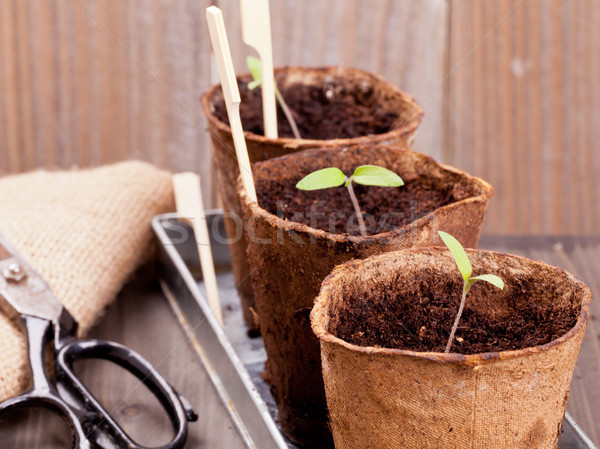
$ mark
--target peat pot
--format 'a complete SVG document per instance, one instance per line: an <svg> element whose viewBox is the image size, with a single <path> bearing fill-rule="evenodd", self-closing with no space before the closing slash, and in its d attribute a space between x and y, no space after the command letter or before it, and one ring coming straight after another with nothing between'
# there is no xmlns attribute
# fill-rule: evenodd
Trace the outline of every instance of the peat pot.
<svg viewBox="0 0 600 449"><path fill-rule="evenodd" d="M322 282L336 265L352 259L361 259L374 254L416 246L430 246L437 237L437 229L443 229L452 233L466 247L476 246L485 211L492 192L491 185L456 169L439 164L429 157L412 151L389 147L373 147L364 146L340 149L312 149L254 164L253 170L259 203L251 203L238 180L238 186L244 214L248 245L248 256L259 323L268 357L266 371L278 407L281 424L288 437L311 448L329 447L330 437L321 369L319 344L310 327L309 314ZM359 235L346 187L308 192L297 190L294 185L304 176L318 169L336 166L349 176L356 167L365 164L380 165L395 172L403 178L405 185L399 188L354 186L370 235L364 237Z"/></svg>
<svg viewBox="0 0 600 449"><path fill-rule="evenodd" d="M292 138L291 129L278 106L279 139L271 139L264 137L260 87L251 91L246 87L251 78L249 74L238 77L238 81L242 100L240 110L250 161L257 162L308 148L321 147L333 149L368 144L393 144L408 148L412 145L416 130L423 116L423 110L411 97L376 75L356 69L340 67L316 68L287 67L276 69L275 74L278 87L292 111L299 128L302 139ZM233 269L244 312L245 321L251 331L256 329L250 310L253 304L252 292L246 255L244 235L241 226L241 211L236 189L236 182L239 171L221 87L215 85L200 98L211 136L218 179L218 184L225 212Z"/></svg>
<svg viewBox="0 0 600 449"><path fill-rule="evenodd" d="M502 449L556 449L573 372L587 323L591 296L589 288L570 274L558 268L517 256L479 250L467 250L476 274L491 273L500 276L506 284L503 291L483 282L475 283L468 295L452 352L442 353L460 301L462 279L448 250L440 247L397 251L341 265L325 280L311 315L312 326L321 343L322 367L336 449L390 448L421 449L487 448Z"/></svg>

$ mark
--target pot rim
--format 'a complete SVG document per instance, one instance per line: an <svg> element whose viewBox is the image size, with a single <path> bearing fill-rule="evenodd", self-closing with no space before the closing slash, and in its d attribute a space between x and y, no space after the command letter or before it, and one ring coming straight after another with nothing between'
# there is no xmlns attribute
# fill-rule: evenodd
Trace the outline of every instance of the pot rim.
<svg viewBox="0 0 600 449"><path fill-rule="evenodd" d="M493 187L483 179L471 175L454 167L439 163L427 155L392 145L388 146L380 145L371 145L371 148L378 148L390 150L400 155L410 153L415 155L422 160L428 160L432 163L437 165L446 171L459 176L481 186L484 192L478 195L469 197L440 207L420 218L411 222L404 226L389 231L367 236L359 236L344 234L335 234L319 229L313 228L305 224L283 219L261 207L248 199L246 191L241 182L241 174L238 178L238 193L242 202L252 211L252 215L263 218L275 227L288 231L293 231L299 234L307 235L317 239L323 239L338 243L345 242L350 242L356 245L369 245L385 241L406 233L432 220L435 214L473 203L488 202L493 193ZM320 147L297 152L260 162L264 163L281 160L292 157L296 157L306 152L328 149ZM369 147L365 145L358 148Z"/></svg>
<svg viewBox="0 0 600 449"><path fill-rule="evenodd" d="M501 257L509 257L519 259L527 263L566 274L569 281L582 288L583 297L578 318L574 326L561 336L545 344L516 350L496 351L466 355L458 353L423 352L401 349L354 345L330 333L326 328L328 322L326 309L329 302L331 285L340 277L344 275L344 268L351 266L356 270L358 265L364 264L369 259L354 260L338 265L324 281L320 291L310 315L313 332L322 341L339 346L351 351L371 355L403 356L440 363L476 366L491 362L512 359L546 351L571 339L581 331L585 330L589 315L589 308L592 298L590 288L583 282L571 273L561 268L521 256L491 250L471 249L465 249L468 253L484 253ZM372 258L381 258L399 253L420 252L438 252L446 251L445 247L431 246L432 247L409 248L377 255Z"/></svg>
<svg viewBox="0 0 600 449"><path fill-rule="evenodd" d="M387 81L382 76L356 68L342 66L306 67L293 66L277 67L275 73L293 70L309 72L351 72L369 76L373 79L388 84L393 91L402 97L403 101L412 106L414 117L403 126L392 129L387 132L350 138L330 139L325 140L315 139L299 139L287 137L270 138L244 130L245 138L256 143L281 145L285 148L296 149L306 147L318 147L358 145L376 141L383 142L391 136L407 134L417 129L424 115L424 111L414 98ZM214 113L212 99L216 91L221 88L220 84L215 84L201 96L200 100L204 114L214 127L220 131L230 134L232 133L230 126L218 118ZM249 72L236 76L236 80L242 80L250 77Z"/></svg>

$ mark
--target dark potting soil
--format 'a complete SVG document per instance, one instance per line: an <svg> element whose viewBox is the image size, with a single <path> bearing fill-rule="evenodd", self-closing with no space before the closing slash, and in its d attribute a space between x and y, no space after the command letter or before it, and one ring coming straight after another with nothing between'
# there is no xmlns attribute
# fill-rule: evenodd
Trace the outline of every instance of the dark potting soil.
<svg viewBox="0 0 600 449"><path fill-rule="evenodd" d="M362 87L355 85L343 86L339 84L325 83L319 86L313 85L293 84L281 89L281 93L293 115L302 138L325 140L339 138L351 138L373 134L380 134L390 131L394 121L398 119L398 113L381 106L374 93L372 86ZM244 130L260 135L264 135L261 91L260 87L251 91L247 89L247 83L239 82L241 99L240 112ZM278 137L294 138L292 130L279 105L277 103L278 125ZM229 123L225 103L222 99L215 104L215 114L222 122Z"/></svg>
<svg viewBox="0 0 600 449"><path fill-rule="evenodd" d="M332 322L330 332L346 341L359 346L370 346L411 350L421 352L443 352L459 307L462 283L441 276L435 280L429 273L422 277L415 277L409 293L401 294L393 287L377 293L372 292L370 297L362 294L351 297L345 304L351 304L353 308L344 308ZM483 295L495 288L482 282L474 284L467 296L465 309L461 318L451 350L463 354L469 354L520 349L545 344L563 335L575 325L581 307L567 306L553 310L537 305L536 301L528 298L544 295L535 279L516 278L509 281L513 284L507 299L509 313L504 317L494 318L478 311L470 305L476 304L478 295Z"/></svg>
<svg viewBox="0 0 600 449"><path fill-rule="evenodd" d="M300 191L294 186L299 179L292 182L282 183L281 181L261 179L256 181L256 187L259 203L262 208L285 219L303 224L332 233L341 234L360 235L357 218L346 186L313 191ZM456 201L450 184L447 189L442 188L432 179L424 177L409 181L403 187L378 187L353 184L369 236L370 235L386 232L405 225L443 206Z"/></svg>

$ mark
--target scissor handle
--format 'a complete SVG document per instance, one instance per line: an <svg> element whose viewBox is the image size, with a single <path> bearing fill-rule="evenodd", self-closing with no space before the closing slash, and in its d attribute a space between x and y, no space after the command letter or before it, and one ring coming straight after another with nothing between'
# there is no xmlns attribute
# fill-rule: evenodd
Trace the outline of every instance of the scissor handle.
<svg viewBox="0 0 600 449"><path fill-rule="evenodd" d="M174 390L155 369L152 365L136 352L118 343L100 340L83 340L68 343L59 349L56 358L57 384L66 389L71 394L75 394L85 405L88 410L101 417L101 422L97 425L111 435L117 444L133 449L148 449L134 442L87 389L74 373L73 364L76 360L87 359L103 359L116 363L133 374L147 386L161 403L163 407L168 414L176 434L171 442L156 449L178 449L183 448L187 437L187 421L196 421L197 415L185 399Z"/></svg>
<svg viewBox="0 0 600 449"><path fill-rule="evenodd" d="M91 443L87 437L85 426L86 422L85 418L86 413L85 409L71 408L59 394L54 385L50 380L46 371L46 357L48 345L53 339L53 327L51 322L45 319L24 315L23 319L28 339L28 354L32 377L32 387L24 393L0 403L0 415L16 409L24 409L32 407L43 407L57 413L66 420L72 431L73 447L79 449L91 449Z"/></svg>
<svg viewBox="0 0 600 449"><path fill-rule="evenodd" d="M0 403L0 415L18 409L25 409L33 407L42 407L52 411L64 418L71 427L72 431L72 447L78 449L92 449L92 446L80 421L80 417L62 400L55 391L49 391L39 392L34 389L18 396L12 398Z"/></svg>

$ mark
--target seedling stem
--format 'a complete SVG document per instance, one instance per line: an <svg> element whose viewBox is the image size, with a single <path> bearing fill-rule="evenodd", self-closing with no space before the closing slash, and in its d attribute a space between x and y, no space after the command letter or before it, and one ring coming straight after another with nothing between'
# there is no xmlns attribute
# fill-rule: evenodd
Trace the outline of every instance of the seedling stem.
<svg viewBox="0 0 600 449"><path fill-rule="evenodd" d="M248 55L247 60L247 65L254 80L248 84L248 89L251 91L262 84L262 68L260 59ZM296 139L302 139L290 109L281 94L276 84L275 85L275 96L289 124Z"/></svg>
<svg viewBox="0 0 600 449"><path fill-rule="evenodd" d="M357 216L360 231L362 236L366 236L367 234L366 227L359 204L352 185L351 177L346 184L355 212Z"/></svg>
<svg viewBox="0 0 600 449"><path fill-rule="evenodd" d="M467 286L467 283L463 283L463 289L462 296L460 304L450 335L445 349L445 353L449 353L450 349L456 333L460 319L462 315L466 301L466 296L469 290L471 285Z"/></svg>
<svg viewBox="0 0 600 449"><path fill-rule="evenodd" d="M458 240L446 232L438 231L439 236L450 251L463 278L463 290L460 305L445 349L445 353L449 353L465 306L466 300L466 296L473 284L478 280L485 281L500 289L504 289L504 283L502 279L495 275L491 274L487 274L471 277L472 271L472 266L465 250Z"/></svg>
<svg viewBox="0 0 600 449"><path fill-rule="evenodd" d="M302 139L299 131L295 120L288 106L276 85L275 86L275 95L289 124L296 139Z"/></svg>

